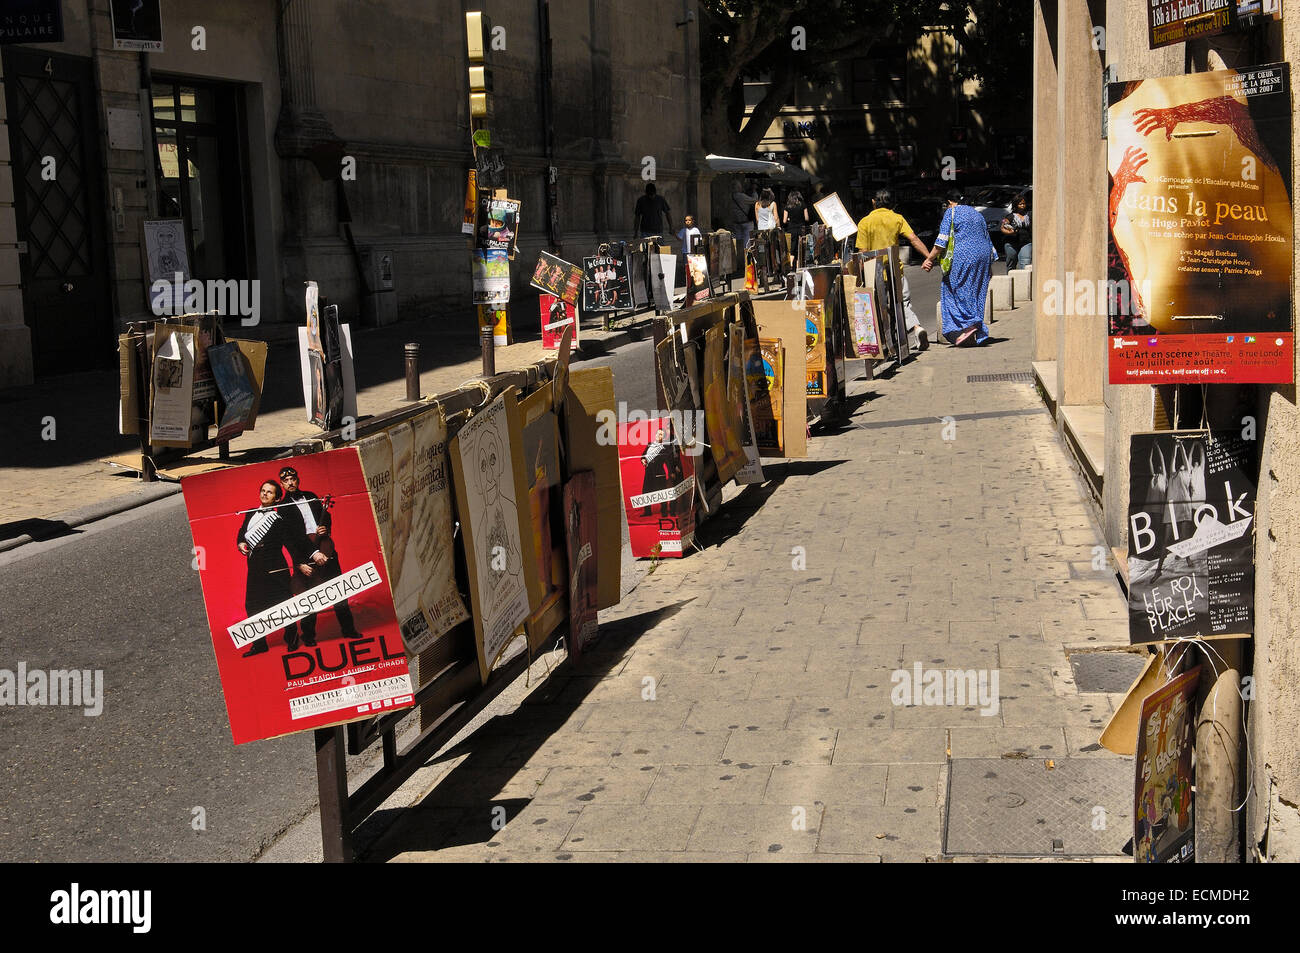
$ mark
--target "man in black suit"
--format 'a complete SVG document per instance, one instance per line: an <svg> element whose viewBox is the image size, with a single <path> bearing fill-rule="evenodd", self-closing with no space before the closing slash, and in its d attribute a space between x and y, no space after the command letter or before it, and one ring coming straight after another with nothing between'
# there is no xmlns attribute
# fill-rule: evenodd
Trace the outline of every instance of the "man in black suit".
<svg viewBox="0 0 1300 953"><path fill-rule="evenodd" d="M282 488L273 480L266 480L259 487L260 506L246 512L235 541L238 549L247 559L245 609L249 617L289 599L291 594L290 562L295 568L295 574L311 568L303 527L295 508L282 509ZM252 643L243 656L250 657L270 651L264 635ZM291 649L297 648L297 627L292 623L284 628L286 645Z"/></svg>
<svg viewBox="0 0 1300 953"><path fill-rule="evenodd" d="M341 575L341 567L332 534L332 524L329 508L316 494L300 489L299 475L294 467L285 467L278 473L285 493L282 505L296 511L305 533L302 550L310 554L308 565L295 564L293 579L293 594L299 594ZM349 605L345 599L332 607L345 638L359 638ZM302 645L312 646L316 645L316 614L312 613L300 621ZM298 633L296 629L286 633L286 643L291 650L298 648Z"/></svg>

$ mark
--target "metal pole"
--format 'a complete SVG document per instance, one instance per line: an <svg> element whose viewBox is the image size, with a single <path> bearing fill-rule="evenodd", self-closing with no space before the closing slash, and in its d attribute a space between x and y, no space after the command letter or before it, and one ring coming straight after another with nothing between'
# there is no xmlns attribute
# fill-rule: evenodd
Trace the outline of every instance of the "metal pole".
<svg viewBox="0 0 1300 953"><path fill-rule="evenodd" d="M421 395L419 366L420 344L415 342L405 344L405 363L406 401L420 401Z"/></svg>

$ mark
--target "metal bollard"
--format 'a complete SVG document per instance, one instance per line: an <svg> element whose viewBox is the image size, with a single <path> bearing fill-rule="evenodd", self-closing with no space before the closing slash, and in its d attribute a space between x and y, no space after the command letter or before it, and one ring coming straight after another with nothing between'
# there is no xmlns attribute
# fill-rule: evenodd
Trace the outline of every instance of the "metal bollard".
<svg viewBox="0 0 1300 953"><path fill-rule="evenodd" d="M420 343L406 343L405 351L406 401L419 401L421 397L420 388L419 361Z"/></svg>

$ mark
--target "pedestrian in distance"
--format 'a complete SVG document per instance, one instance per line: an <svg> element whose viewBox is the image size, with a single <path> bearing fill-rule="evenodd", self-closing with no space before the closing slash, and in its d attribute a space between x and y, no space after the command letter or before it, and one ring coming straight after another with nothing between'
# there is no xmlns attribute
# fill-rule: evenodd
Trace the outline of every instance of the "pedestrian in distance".
<svg viewBox="0 0 1300 953"><path fill-rule="evenodd" d="M1032 248L1030 210L1028 197L1022 194L1016 197L1010 216L1002 218L1000 230L1009 273L1014 268L1024 268L1032 264Z"/></svg>
<svg viewBox="0 0 1300 953"><path fill-rule="evenodd" d="M984 320L992 263L998 257L990 239L986 221L976 209L963 203L962 193L956 188L946 194L949 206L942 218L935 244L921 266L928 273L942 256L946 261L941 289L942 335L948 342L960 347L982 345L990 339Z"/></svg>
<svg viewBox="0 0 1300 953"><path fill-rule="evenodd" d="M658 195L655 184L651 182L646 184L643 196L638 199L634 208L634 233L637 238L660 236L671 232L673 228L670 207L664 198ZM664 227L666 221L667 232Z"/></svg>
<svg viewBox="0 0 1300 953"><path fill-rule="evenodd" d="M872 198L873 210L859 221L856 242L858 251L873 251L891 248L904 239L924 258L929 254L904 217L895 211L893 193L887 189L879 189ZM923 350L928 346L928 337L912 307L910 291L905 269L900 267L903 304L906 324L909 334L915 329L919 348Z"/></svg>
<svg viewBox="0 0 1300 953"><path fill-rule="evenodd" d="M739 179L734 183L731 201L731 213L733 229L737 234L741 251L747 250L754 228L753 214L752 210L758 200L751 190L747 190L745 184Z"/></svg>

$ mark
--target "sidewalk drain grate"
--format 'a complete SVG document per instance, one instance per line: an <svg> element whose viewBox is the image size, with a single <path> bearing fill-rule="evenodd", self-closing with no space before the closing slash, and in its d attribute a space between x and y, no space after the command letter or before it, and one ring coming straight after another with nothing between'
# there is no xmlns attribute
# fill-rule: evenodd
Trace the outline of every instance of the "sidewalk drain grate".
<svg viewBox="0 0 1300 953"><path fill-rule="evenodd" d="M1013 382L1032 383L1033 379L1032 372L1009 372L1007 373L1000 373L968 375L967 383Z"/></svg>
<svg viewBox="0 0 1300 953"><path fill-rule="evenodd" d="M1078 692L1100 692L1121 693L1126 692L1141 672L1146 663L1147 655L1124 651L1102 651L1098 652L1077 652L1069 655L1075 685Z"/></svg>
<svg viewBox="0 0 1300 953"><path fill-rule="evenodd" d="M1050 770L1045 759L1021 759L958 759L950 762L948 798L944 829L944 853L948 855L989 855L1026 857L1119 855L1132 833L1133 760L1112 758L1057 758Z"/></svg>

